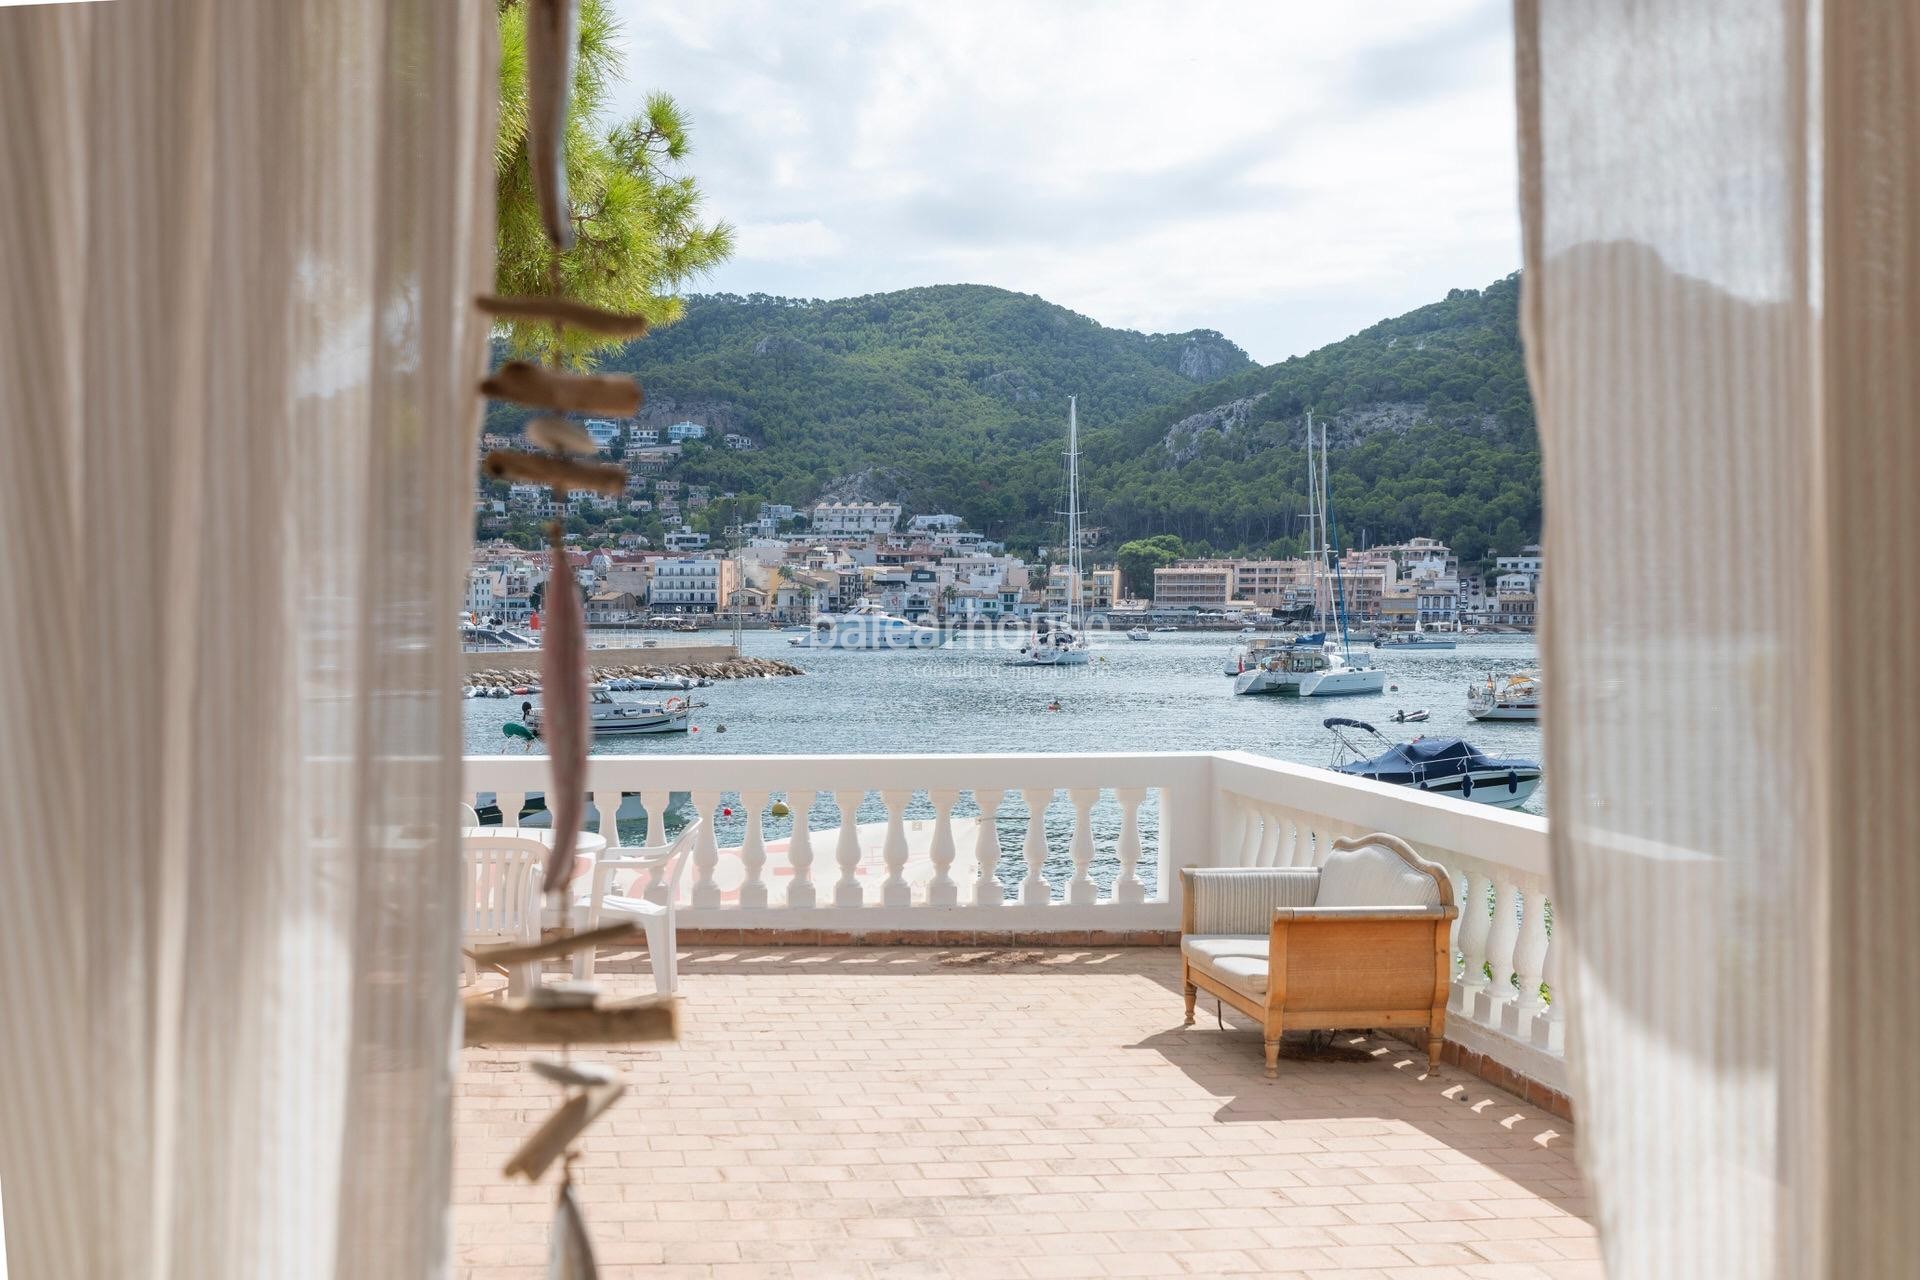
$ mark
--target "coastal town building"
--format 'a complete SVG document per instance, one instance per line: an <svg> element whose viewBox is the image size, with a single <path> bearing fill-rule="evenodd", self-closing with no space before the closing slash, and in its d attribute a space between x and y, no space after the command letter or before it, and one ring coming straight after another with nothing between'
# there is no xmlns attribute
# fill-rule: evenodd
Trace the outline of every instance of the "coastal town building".
<svg viewBox="0 0 1920 1280"><path fill-rule="evenodd" d="M900 518L903 509L896 503L824 503L816 506L811 513L812 535L838 537L868 537L892 531Z"/></svg>
<svg viewBox="0 0 1920 1280"><path fill-rule="evenodd" d="M655 612L680 613L712 613L730 604L739 582L738 566L732 560L716 557L675 556L663 558L655 564L648 594L648 603Z"/></svg>
<svg viewBox="0 0 1920 1280"><path fill-rule="evenodd" d="M1182 561L1154 571L1153 603L1156 609L1215 611L1224 611L1234 598L1234 562L1226 560Z"/></svg>
<svg viewBox="0 0 1920 1280"><path fill-rule="evenodd" d="M667 429L667 439L670 444L681 444L690 440L705 440L708 431L705 425L688 421L683 421L669 425Z"/></svg>

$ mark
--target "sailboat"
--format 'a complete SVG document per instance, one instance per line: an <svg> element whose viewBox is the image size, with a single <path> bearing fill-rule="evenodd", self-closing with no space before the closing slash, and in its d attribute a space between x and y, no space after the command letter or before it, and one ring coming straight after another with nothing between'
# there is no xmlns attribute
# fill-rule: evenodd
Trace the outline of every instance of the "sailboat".
<svg viewBox="0 0 1920 1280"><path fill-rule="evenodd" d="M1322 697L1384 692L1385 674L1363 658L1355 662L1348 640L1343 587L1330 511L1326 433L1322 426L1316 456L1314 426L1310 410L1307 416L1307 447L1309 478L1308 536L1313 572L1316 632L1284 648L1270 649L1236 675L1234 690L1237 695ZM1320 591L1326 581L1342 639L1337 644L1326 637L1327 606ZM1330 579L1322 574L1329 561L1332 567Z"/></svg>
<svg viewBox="0 0 1920 1280"><path fill-rule="evenodd" d="M1092 658L1081 617L1080 597L1082 580L1080 511L1078 490L1077 397L1070 397L1067 460L1067 504L1064 513L1069 554L1069 597L1065 619L1043 617L1035 621L1034 630L1017 655L1005 665L1016 667L1060 667L1086 665Z"/></svg>

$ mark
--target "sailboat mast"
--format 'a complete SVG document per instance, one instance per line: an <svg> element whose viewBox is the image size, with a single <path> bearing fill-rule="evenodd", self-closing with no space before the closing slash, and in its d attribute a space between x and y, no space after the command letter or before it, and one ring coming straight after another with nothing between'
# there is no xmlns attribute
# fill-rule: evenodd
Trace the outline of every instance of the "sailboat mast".
<svg viewBox="0 0 1920 1280"><path fill-rule="evenodd" d="M1318 517L1319 482L1316 467L1313 421L1310 408L1306 416L1307 458L1309 474L1308 481L1308 507L1306 533L1310 566L1310 584L1313 596L1313 616L1316 630L1324 630L1324 615L1321 592L1322 562L1319 550L1321 542Z"/></svg>
<svg viewBox="0 0 1920 1280"><path fill-rule="evenodd" d="M1077 621L1081 592L1081 542L1078 488L1077 410L1077 396L1069 396L1068 490L1067 528L1069 547L1069 568L1070 572L1068 620L1070 624Z"/></svg>

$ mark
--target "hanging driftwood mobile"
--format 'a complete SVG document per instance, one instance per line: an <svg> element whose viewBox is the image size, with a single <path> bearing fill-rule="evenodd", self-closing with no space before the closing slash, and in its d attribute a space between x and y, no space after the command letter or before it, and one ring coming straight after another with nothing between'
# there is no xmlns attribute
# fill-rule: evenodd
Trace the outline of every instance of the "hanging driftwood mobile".
<svg viewBox="0 0 1920 1280"><path fill-rule="evenodd" d="M568 1052L572 1044L662 1041L676 1038L676 1001L659 997L607 1002L592 981L537 987L526 1000L499 1004L475 1001L466 1008L466 1044L558 1046L560 1058L534 1060L528 1066L561 1090L560 1104L508 1159L503 1174L538 1181L557 1160L561 1167L548 1262L549 1280L593 1280L599 1273L571 1177L580 1137L626 1089L611 1068L571 1062ZM589 412L631 417L640 408L641 390L630 376L570 374L559 367L566 326L606 335L637 337L647 332L645 318L617 314L558 297L558 254L573 246L574 230L566 183L565 135L576 48L577 0L526 0L529 107L528 155L543 224L556 256L549 274L554 297L478 297L478 310L501 319L552 323L552 369L518 361L507 363L481 384L483 394L560 414ZM565 922L572 918L566 884L584 814L590 724L584 611L558 521L547 527L552 566L546 596L547 621L541 651L542 735L551 761L552 845L542 888ZM562 416L535 418L525 434L538 451L497 450L487 454L482 467L493 478L618 495L627 484L623 468L587 461L597 448L583 429ZM625 925L531 944L472 948L476 963L501 966L563 956L631 932Z"/></svg>

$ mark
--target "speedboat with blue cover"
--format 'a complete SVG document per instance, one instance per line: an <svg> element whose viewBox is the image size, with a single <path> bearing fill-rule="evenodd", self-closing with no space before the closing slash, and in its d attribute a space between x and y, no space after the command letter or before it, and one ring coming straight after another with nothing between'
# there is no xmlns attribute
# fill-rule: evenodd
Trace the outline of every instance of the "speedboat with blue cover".
<svg viewBox="0 0 1920 1280"><path fill-rule="evenodd" d="M1540 787L1542 766L1529 760L1488 756L1461 738L1421 738L1405 743L1394 743L1365 721L1334 716L1322 722L1336 740L1332 769L1352 776L1413 787L1420 790L1504 808L1519 807Z"/></svg>

